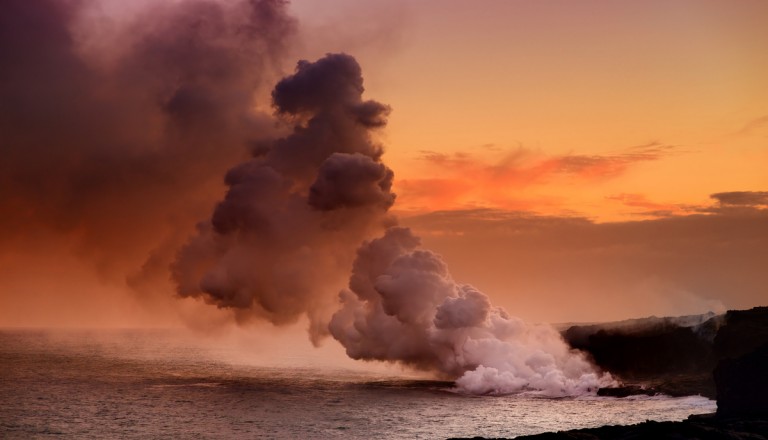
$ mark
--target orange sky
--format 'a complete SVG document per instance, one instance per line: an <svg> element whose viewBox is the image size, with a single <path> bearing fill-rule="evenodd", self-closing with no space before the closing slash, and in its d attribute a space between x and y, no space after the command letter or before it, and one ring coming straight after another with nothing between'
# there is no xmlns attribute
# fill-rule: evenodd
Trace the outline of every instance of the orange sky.
<svg viewBox="0 0 768 440"><path fill-rule="evenodd" d="M394 108L381 140L387 147L386 160L395 171L396 211L423 236L425 245L443 254L458 281L475 284L508 310L527 319L553 321L617 319L643 315L683 314L762 304L768 299L763 265L768 264L766 204L750 206L758 215L749 225L731 226L748 220L709 195L729 191L759 192L768 190L768 18L768 4L762 1L525 2L521 1L331 1L296 0L291 7L303 21L303 55L311 59L330 51L346 51L358 57L365 72L366 94ZM571 225L560 224L574 218L600 223L577 233L594 237L594 242L568 243ZM441 221L428 213L443 210ZM731 228L741 228L739 237Z"/></svg>
<svg viewBox="0 0 768 440"><path fill-rule="evenodd" d="M288 10L297 18L297 34L284 44L282 57L261 76L239 69L228 79L236 85L259 81L254 108L269 111L268 91L280 74L292 72L297 59L316 59L329 52L352 53L362 66L367 97L392 106L388 126L379 134L386 151L384 161L395 171L396 213L422 236L425 245L443 254L457 281L475 284L518 317L541 321L588 321L742 308L766 303L768 248L768 31L768 3L762 0L710 1L514 1L294 0ZM184 166L144 170L141 156L116 171L128 177L113 184L70 194L59 182L69 182L61 164L94 158L67 157L66 142L24 181L30 194L43 194L39 206L1 191L4 235L0 239L0 326L116 326L177 324L200 312L213 322L221 317L174 299L165 269L174 252L222 195L221 175L245 155L239 143L219 144L215 130L230 130L224 140L238 139L242 132L214 122L191 133L171 133L172 145L204 144L195 155L170 153L161 157ZM107 66L132 46L110 48L122 35L103 23L75 34L73 42L90 64ZM134 142L155 145L157 118L137 112L127 128ZM100 9L118 29L151 0L128 3L110 0ZM144 270L151 273L151 301L132 292L125 280ZM120 90L126 106L144 107L141 93ZM100 121L80 121L89 130L108 132L111 115ZM40 90L66 100L68 91L52 90L60 77ZM272 121L255 120L248 127L273 132ZM105 178L92 169L73 186ZM147 215L134 219L132 206L147 202ZM110 84L104 84L92 100L109 99ZM179 187L190 191L177 197Z"/></svg>
<svg viewBox="0 0 768 440"><path fill-rule="evenodd" d="M306 43L308 53L343 50L355 53L365 68L367 93L394 108L386 134L387 160L397 172L398 210L421 211L478 207L533 210L546 213L576 212L602 221L631 219L637 201L662 206L706 203L709 193L730 190L760 190L768 187L768 34L768 5L760 1L606 2L526 2L510 1L373 2L331 1L336 7L299 0L293 6L309 32L316 31L321 36ZM650 147L655 150L649 155L637 155Z"/></svg>

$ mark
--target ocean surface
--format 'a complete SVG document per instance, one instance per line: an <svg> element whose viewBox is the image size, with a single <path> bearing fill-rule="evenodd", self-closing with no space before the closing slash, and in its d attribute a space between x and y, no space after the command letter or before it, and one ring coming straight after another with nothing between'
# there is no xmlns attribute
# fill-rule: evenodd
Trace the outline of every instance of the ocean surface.
<svg viewBox="0 0 768 440"><path fill-rule="evenodd" d="M630 424L649 420L682 420L691 414L715 412L715 402L699 396L681 398L659 397L606 398L593 396L552 399L530 394L499 396L467 396L453 391L450 383L414 378L407 375L305 365L298 361L279 366L266 366L228 360L211 348L192 344L168 331L146 330L53 333L33 330L0 330L0 439L54 438L58 439L163 438L191 439L226 438L264 438L287 439L379 438L436 439L458 436L512 437L520 435L609 424Z"/></svg>

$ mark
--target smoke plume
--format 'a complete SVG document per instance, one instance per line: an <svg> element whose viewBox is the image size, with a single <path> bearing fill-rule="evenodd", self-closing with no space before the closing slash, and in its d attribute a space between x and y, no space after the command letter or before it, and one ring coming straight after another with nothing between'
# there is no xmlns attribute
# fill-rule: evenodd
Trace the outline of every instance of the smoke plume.
<svg viewBox="0 0 768 440"><path fill-rule="evenodd" d="M173 2L116 2L75 0L6 0L0 3L0 211L0 244L23 248L45 231L73 242L76 253L94 264L105 277L123 283L127 273L139 284L143 271L160 270L165 278L173 247L182 241L212 202L210 194L219 193L221 176L257 136L274 131L271 115L254 110L257 93L275 80L296 26L281 0L188 0ZM107 13L110 6L136 10Z"/></svg>
<svg viewBox="0 0 768 440"><path fill-rule="evenodd" d="M390 108L374 101L364 101L361 69L353 57L333 53L313 63L300 61L294 74L280 81L274 88L273 99L278 116L294 124L290 135L261 143L251 159L231 169L225 179L228 189L225 198L217 205L209 222L201 224L199 232L179 253L172 272L181 296L201 297L208 303L234 310L238 319L263 318L275 324L293 323L304 314L310 318L313 342L327 333L327 322L336 293L348 275L357 247L364 239L380 232L393 221L385 214L396 196L390 191L394 174L380 160L382 148L373 141L371 131L383 125Z"/></svg>
<svg viewBox="0 0 768 440"><path fill-rule="evenodd" d="M154 282L167 282L169 266L178 296L201 300L232 312L239 322L260 318L280 326L308 316L314 343L331 333L355 359L397 362L457 380L458 387L473 393L503 393L537 389L551 395L577 394L610 379L599 376L579 354L569 351L556 332L548 327L526 325L492 305L486 296L470 286L455 283L439 255L419 248L419 240L407 229L399 228L388 211L396 199L391 190L394 174L384 163L376 132L387 123L388 106L364 98L361 68L352 56L334 53L314 62L300 61L294 73L277 82L271 96L274 114L259 111L259 94L277 78L296 27L283 0L189 0L147 3L133 9L133 15L106 14L108 2L92 0L4 0L0 6L0 206L0 256L11 262L43 233L61 240L41 247L46 253L56 246L74 250L105 276L144 291ZM226 194L205 221L199 222L224 188ZM115 2L111 7L128 7L128 2Z"/></svg>
<svg viewBox="0 0 768 440"><path fill-rule="evenodd" d="M371 131L384 125L389 108L374 101L364 101L361 69L353 57L333 53L313 63L300 61L294 74L277 83L272 96L278 115L295 123L290 135L261 144L250 160L230 170L226 177L229 192L181 253L173 268L180 296L200 297L209 303L234 310L239 318L261 317L279 325L296 321L303 313L310 318L312 339L316 342L329 331L343 345L352 359L398 362L457 380L457 385L467 392L483 394L536 390L549 395L572 395L588 392L611 382L610 376L600 376L581 354L571 351L552 327L528 325L491 304L488 297L471 286L455 283L441 257L419 247L419 240L406 228L397 227L387 212L396 197L390 192L393 174L381 161L382 148L373 142ZM341 291L341 308L331 315L334 298L352 266L349 288ZM382 237L358 245L368 238L383 233Z"/></svg>

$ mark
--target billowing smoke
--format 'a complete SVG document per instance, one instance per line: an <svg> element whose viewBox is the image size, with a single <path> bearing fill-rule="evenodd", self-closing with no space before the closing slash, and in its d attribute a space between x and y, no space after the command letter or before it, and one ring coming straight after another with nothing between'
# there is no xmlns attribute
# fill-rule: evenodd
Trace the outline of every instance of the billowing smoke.
<svg viewBox="0 0 768 440"><path fill-rule="evenodd" d="M406 228L392 227L382 237L368 242L359 249L348 288L341 293L342 308L333 316L330 326L331 334L344 345L349 356L356 359L388 361L398 361L417 368L437 372L455 380L459 389L476 394L501 394L535 390L554 396L582 394L613 383L611 376L598 374L583 355L570 349L552 327L544 325L528 325L491 304L488 297L470 285L455 283L440 256L428 250L419 249L419 240Z"/></svg>
<svg viewBox="0 0 768 440"><path fill-rule="evenodd" d="M219 307L233 309L239 318L262 317L276 324L292 323L305 314L311 319L310 333L315 343L329 331L355 359L398 362L454 379L460 388L471 393L510 393L534 389L550 395L573 395L591 391L611 382L610 376L600 376L581 354L571 351L555 330L547 326L530 326L491 305L488 297L471 286L456 284L439 255L418 248L419 240L408 229L397 227L387 212L394 201L391 170L381 163L381 148L372 141L371 131L384 125L389 108L374 101L364 101L361 69L352 56L334 53L314 62L300 61L294 74L279 82L272 93L277 114L295 124L291 135L260 144L252 159L230 170L225 179L229 190L206 223L180 253L173 270L180 296L200 297ZM352 266L349 288L341 291L341 309L330 316L339 287L344 283ZM360 245L365 240L383 232L383 236Z"/></svg>
<svg viewBox="0 0 768 440"><path fill-rule="evenodd" d="M210 220L200 226L199 233L179 253L172 270L181 296L201 297L211 304L234 310L239 319L264 318L276 324L292 323L304 314L310 318L313 342L327 333L327 321L332 310L335 295L347 276L358 246L364 239L380 232L393 222L386 214L395 197L391 190L393 172L380 162L382 148L373 141L371 131L385 124L388 107L374 101L364 101L361 69L353 57L334 53L314 63L300 61L295 73L279 82L272 93L278 116L293 123L293 130L288 136L261 142L250 160L231 169L224 179L229 188L224 199L216 207Z"/></svg>
<svg viewBox="0 0 768 440"><path fill-rule="evenodd" d="M103 0L5 0L0 3L0 212L0 244L26 248L44 231L74 243L76 253L94 263L106 279L141 282L141 265L147 271L158 270L165 279L173 248L186 237L220 191L222 175L262 133L274 131L271 114L256 111L257 93L275 81L295 30L294 20L287 14L285 2L278 0L200 0L127 2Z"/></svg>
<svg viewBox="0 0 768 440"><path fill-rule="evenodd" d="M5 0L0 3L0 199L0 254L13 256L54 235L60 242L40 246L47 253L57 246L92 261L99 273L143 291L167 282L169 264L177 292L232 311L238 320L264 319L281 326L308 316L313 342L332 332L354 358L397 362L452 378L465 390L478 393L543 390L549 394L576 394L603 382L580 355L571 353L552 329L524 324L491 305L487 297L470 286L455 284L439 256L418 248L418 240L387 213L396 198L391 190L394 173L381 162L382 150L375 132L386 124L389 107L363 98L363 81L359 64L350 56L338 54L299 63L294 74L278 82L272 94L275 115L260 111L259 93L277 77L296 26L282 0L183 0L171 2L126 2L99 0ZM221 190L221 175L225 173L226 195L205 222L197 223Z"/></svg>

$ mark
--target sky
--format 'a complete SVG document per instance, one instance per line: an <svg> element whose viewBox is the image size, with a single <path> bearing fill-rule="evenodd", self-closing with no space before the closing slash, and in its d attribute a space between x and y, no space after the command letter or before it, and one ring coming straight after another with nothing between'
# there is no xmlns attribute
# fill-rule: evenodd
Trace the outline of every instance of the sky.
<svg viewBox="0 0 768 440"><path fill-rule="evenodd" d="M367 91L394 107L387 133L389 161L399 173L399 209L421 211L478 207L531 210L554 214L572 211L602 221L631 219L643 205L669 210L685 204L706 205L712 192L765 189L765 148L768 56L765 50L768 31L761 24L768 13L763 2L530 2L486 1L478 3L447 1L437 7L431 2L400 3L398 12L385 11L395 36L357 51L362 63L374 67L366 76ZM369 28L358 32L371 32L382 5L338 3ZM333 22L331 9L312 2L297 2L294 7L316 21ZM455 182L468 172L475 178Z"/></svg>
<svg viewBox="0 0 768 440"><path fill-rule="evenodd" d="M342 29L358 37L330 44L355 53L366 70L366 93L394 107L386 132L387 160L396 171L397 211L424 236L425 243L445 255L456 278L477 285L510 310L534 320L557 321L617 319L635 316L694 313L763 304L768 297L764 272L768 173L768 30L762 24L768 15L768 5L758 1L716 2L487 1L403 2L388 7L376 2L338 2L334 9L308 1L293 3L298 12L307 16L308 26L319 30ZM743 205L717 193L742 192L756 197ZM350 20L352 29L339 23Z"/></svg>
<svg viewBox="0 0 768 440"><path fill-rule="evenodd" d="M92 1L82 8L59 6L43 11L14 0L5 5L20 20L0 20L0 63L8 67L0 77L0 150L6 159L0 166L0 326L186 326L210 328L230 317L196 297L177 298L169 266L227 190L223 175L259 148L258 138L282 136L270 100L271 88L302 59L314 60L339 51L355 56L363 72L365 97L390 106L387 125L371 135L384 149L383 162L395 172L391 191L398 195L389 212L421 236L422 244L442 255L456 281L472 284L514 315L535 322L603 321L653 315L676 315L766 305L768 295L768 97L768 4L762 1L542 1L406 1L299 0L249 15L208 2ZM233 23L247 25L253 34L228 32ZM214 19L199 26L198 13ZM309 325L303 315L295 326Z"/></svg>

